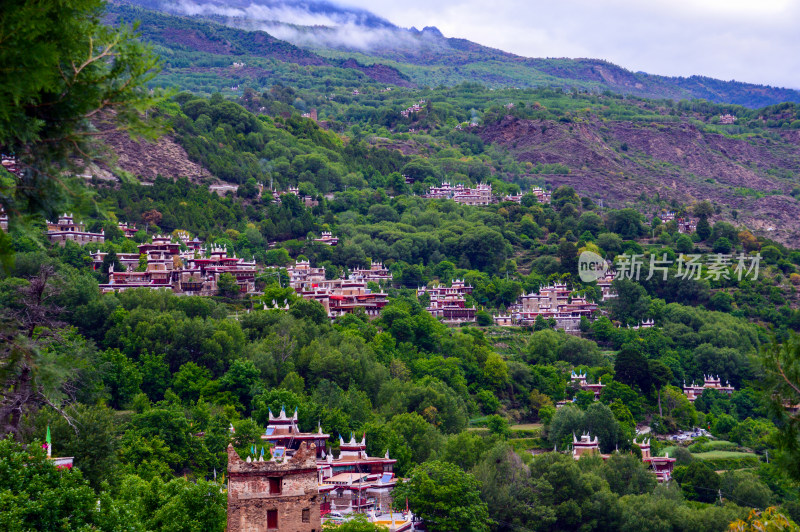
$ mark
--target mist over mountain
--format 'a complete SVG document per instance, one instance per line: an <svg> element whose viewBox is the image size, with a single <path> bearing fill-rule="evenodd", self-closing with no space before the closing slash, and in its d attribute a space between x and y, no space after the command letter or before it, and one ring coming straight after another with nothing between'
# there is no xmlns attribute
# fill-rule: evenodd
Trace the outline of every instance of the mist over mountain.
<svg viewBox="0 0 800 532"><path fill-rule="evenodd" d="M230 26L251 31L266 31L275 37L299 46L311 49L331 49L344 51L387 54L393 52L399 59L410 60L422 51L442 48L444 37L436 27L425 27L421 30L400 28L392 23L363 9L341 6L330 2L309 0L298 2L290 2L282 0L234 0L230 2L218 0L123 0L122 2L177 15L205 18Z"/></svg>
<svg viewBox="0 0 800 532"><path fill-rule="evenodd" d="M186 0L133 0L128 2L145 8L187 15L218 15L236 18L245 18L257 21L283 22L293 24L311 26L331 26L351 24L371 28L397 28L392 23L366 10L340 6L330 2L314 0L289 1L283 0L204 0L200 1Z"/></svg>
<svg viewBox="0 0 800 532"><path fill-rule="evenodd" d="M282 0L118 0L115 4L126 4L192 19L207 21L250 32L264 32L274 38L329 59L344 61L354 59L363 65L379 63L395 69L408 81L419 86L454 85L465 82L479 82L492 88L556 86L570 90L609 91L649 98L700 99L755 108L789 101L800 102L800 91L755 84L720 80L700 75L685 77L671 77L631 71L602 59L526 58L464 39L445 37L436 27L402 28L364 9L345 7L332 2L309 0L290 2Z"/></svg>

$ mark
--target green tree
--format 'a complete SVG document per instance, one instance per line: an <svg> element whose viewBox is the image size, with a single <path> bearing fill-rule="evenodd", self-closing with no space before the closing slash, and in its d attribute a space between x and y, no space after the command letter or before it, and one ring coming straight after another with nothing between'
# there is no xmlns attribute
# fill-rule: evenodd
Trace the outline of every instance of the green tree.
<svg viewBox="0 0 800 532"><path fill-rule="evenodd" d="M637 210L630 208L626 208L618 211L611 211L608 216L608 225L609 229L627 239L632 239L640 236L643 232L642 216Z"/></svg>
<svg viewBox="0 0 800 532"><path fill-rule="evenodd" d="M561 271L565 273L577 273L578 269L578 249L573 242L565 241L559 244L558 250L557 254L560 262Z"/></svg>
<svg viewBox="0 0 800 532"><path fill-rule="evenodd" d="M555 521L555 509L548 503L546 486L531 481L529 469L518 455L507 444L498 444L490 449L474 470L475 477L480 481L482 498L487 504L490 516L497 520L499 530L542 530Z"/></svg>
<svg viewBox="0 0 800 532"><path fill-rule="evenodd" d="M62 329L57 318L57 309L54 305L54 298L58 293L57 276L50 265L38 263L34 277L15 283L3 290L4 303L0 308L0 375L3 388L0 397L0 433L18 435L20 423L24 414L33 413L44 405L62 413L70 397L69 392L80 377L90 382L95 375L88 371L93 357L93 349L74 329Z"/></svg>
<svg viewBox="0 0 800 532"><path fill-rule="evenodd" d="M457 465L466 471L470 470L481 460L491 444L493 440L475 432L467 431L461 433L449 436L442 450L441 459Z"/></svg>
<svg viewBox="0 0 800 532"><path fill-rule="evenodd" d="M162 399L165 391L170 387L172 379L168 364L164 360L164 355L152 355L145 353L140 358L140 363L142 378L142 383L141 388L151 401L157 401Z"/></svg>
<svg viewBox="0 0 800 532"><path fill-rule="evenodd" d="M603 220L597 213L591 212L584 212L580 217L578 221L578 228L581 233L589 231L588 232L597 237L604 228Z"/></svg>
<svg viewBox="0 0 800 532"><path fill-rule="evenodd" d="M637 350L631 347L624 347L617 355L615 361L615 379L632 387L636 387L642 391L647 391L650 387L649 365L647 359Z"/></svg>
<svg viewBox="0 0 800 532"><path fill-rule="evenodd" d="M396 508L404 507L406 499L411 510L425 521L427 529L433 532L468 531L473 532L489 531L491 523L486 503L481 499L480 484L473 475L466 473L454 464L438 461L430 461L418 466L412 471L408 480L398 484L393 493Z"/></svg>
<svg viewBox="0 0 800 532"><path fill-rule="evenodd" d="M490 415L487 419L487 426L490 432L491 433L496 435L503 439L509 437L511 433L508 420L500 415Z"/></svg>
<svg viewBox="0 0 800 532"><path fill-rule="evenodd" d="M606 385L601 391L600 400L609 405L615 402L619 402L628 408L633 416L637 419L642 419L645 413L642 397L628 385L623 383L618 380L614 380Z"/></svg>
<svg viewBox="0 0 800 532"><path fill-rule="evenodd" d="M83 475L93 488L99 489L103 482L114 483L118 465L117 452L119 444L118 437L118 427L114 411L104 406L89 406L75 403L64 410L67 418L51 409L43 410L36 416L34 434L37 439L44 439L49 425L50 429L54 456L73 456L75 466L79 468Z"/></svg>
<svg viewBox="0 0 800 532"><path fill-rule="evenodd" d="M733 304L734 300L733 296L726 292L720 291L713 294L710 299L710 304L713 309L722 312L730 312L733 308Z"/></svg>
<svg viewBox="0 0 800 532"><path fill-rule="evenodd" d="M119 410L128 404L136 394L140 393L140 386L142 382L142 375L137 365L117 349L111 349L101 353L101 359L104 363L103 380L111 396L111 406Z"/></svg>
<svg viewBox="0 0 800 532"><path fill-rule="evenodd" d="M658 398L659 416L663 416L661 401L661 389L672 381L673 375L671 369L662 362L658 360L650 360L648 363L648 368L650 380L652 384L656 389Z"/></svg>
<svg viewBox="0 0 800 532"><path fill-rule="evenodd" d="M573 188L569 186L563 185L554 190L551 196L551 203L556 209L560 210L565 204L580 205L580 200L577 194Z"/></svg>
<svg viewBox="0 0 800 532"><path fill-rule="evenodd" d="M593 436L597 436L599 440L600 448L602 452L612 452L618 447L628 448L628 442L623 440L623 435L619 423L608 406L600 402L595 402L586 409L583 418L581 428L581 432L587 432Z"/></svg>
<svg viewBox="0 0 800 532"><path fill-rule="evenodd" d="M507 386L509 381L508 368L506 363L498 354L491 352L488 356L484 365L484 377L491 387L498 391L504 390Z"/></svg>
<svg viewBox="0 0 800 532"><path fill-rule="evenodd" d="M729 239L724 237L719 237L714 243L712 249L714 253L718 253L725 254L730 253L731 249L732 249L732 245Z"/></svg>
<svg viewBox="0 0 800 532"><path fill-rule="evenodd" d="M686 254L691 253L694 248L694 244L692 240L689 236L685 234L681 234L676 241L676 250L681 253Z"/></svg>
<svg viewBox="0 0 800 532"><path fill-rule="evenodd" d="M701 460L696 460L690 464L686 470L679 475L676 474L676 478L681 486L683 492L688 499L704 502L713 502L718 496L718 491L720 487L720 479L718 474Z"/></svg>
<svg viewBox="0 0 800 532"><path fill-rule="evenodd" d="M598 236L597 245L606 252L607 258L611 258L622 250L622 239L617 233L602 233Z"/></svg>
<svg viewBox="0 0 800 532"><path fill-rule="evenodd" d="M432 177L436 175L436 170L427 158L416 158L404 166L401 173L417 181L424 181L427 177Z"/></svg>
<svg viewBox="0 0 800 532"><path fill-rule="evenodd" d="M39 442L26 448L10 439L1 439L0 444L0 461L3 465L0 475L0 528L12 532L36 530L87 530L100 528L102 524L120 527L124 524L132 530L141 530L139 524L130 515L123 521L105 496L101 501L83 478L79 468L68 471L60 470L48 459Z"/></svg>
<svg viewBox="0 0 800 532"><path fill-rule="evenodd" d="M193 402L198 400L201 396L216 392L216 387L212 384L211 373L208 369L197 365L193 362L187 362L180 367L179 371L175 373L173 381L173 389L178 396L185 401Z"/></svg>
<svg viewBox="0 0 800 532"><path fill-rule="evenodd" d="M611 300L610 306L612 318L625 324L636 323L647 318L650 308L651 300L643 286L637 282L631 279L615 279L612 284L618 295L619 296Z"/></svg>
<svg viewBox="0 0 800 532"><path fill-rule="evenodd" d="M694 215L700 218L707 218L714 214L714 209L710 202L704 200L694 205L693 210Z"/></svg>
<svg viewBox="0 0 800 532"><path fill-rule="evenodd" d="M389 429L399 436L405 443L412 452L412 460L417 463L423 462L431 457L435 450L439 447L441 440L441 434L417 412L399 414L393 417L388 424Z"/></svg>
<svg viewBox="0 0 800 532"><path fill-rule="evenodd" d="M320 302L302 299L297 299L291 306L290 313L297 318L307 318L314 323L321 324L329 320L327 313Z"/></svg>
<svg viewBox="0 0 800 532"><path fill-rule="evenodd" d="M119 260L115 251L112 248L103 258L103 260L101 268L101 272L108 278L109 273L113 270L113 271L118 272L124 271L124 268Z"/></svg>
<svg viewBox="0 0 800 532"><path fill-rule="evenodd" d="M220 485L200 479L192 483L184 478L175 478L167 482L157 477L147 482L134 475L128 475L122 479L119 494L120 499L125 501L148 530L168 530L178 532L190 532L202 530L213 532L221 532L225 530L226 522L226 496Z"/></svg>
<svg viewBox="0 0 800 532"><path fill-rule="evenodd" d="M704 241L710 237L711 233L711 227L709 222L707 218L701 217L698 222L696 228L696 233L699 238Z"/></svg>
<svg viewBox="0 0 800 532"><path fill-rule="evenodd" d="M697 421L697 413L694 407L682 391L678 388L667 385L662 388L662 402L663 406L666 411L665 419L678 428L687 429L695 425Z"/></svg>
<svg viewBox="0 0 800 532"><path fill-rule="evenodd" d="M222 390L231 392L238 400L241 405L249 412L252 399L260 391L261 385L261 374L254 364L251 360L245 360L239 359L234 361L229 369L220 379L220 385Z"/></svg>
<svg viewBox="0 0 800 532"><path fill-rule="evenodd" d="M526 361L532 364L548 364L556 361L558 356L560 345L563 339L563 335L555 331L548 329L544 329L536 331L530 335L527 346Z"/></svg>
<svg viewBox="0 0 800 532"><path fill-rule="evenodd" d="M556 410L547 428L548 440L554 445L563 450L572 440L573 434L580 434L584 423L584 412L572 404L568 404Z"/></svg>
<svg viewBox="0 0 800 532"><path fill-rule="evenodd" d="M479 326L485 327L493 325L493 320L492 316L488 312L481 310L476 313L476 321Z"/></svg>
<svg viewBox="0 0 800 532"><path fill-rule="evenodd" d="M0 204L14 222L21 214L43 214L51 218L74 202L79 180L66 179L64 170L75 170L91 162L99 153L97 135L93 134L94 123L105 121L109 126L152 137L154 122L144 113L161 99L161 91L150 92L147 85L158 72L159 61L150 48L140 43L130 29L124 26L112 29L101 22L106 4L101 0L44 1L35 4L22 0L8 0L0 13L0 25L3 29L0 68L4 74L0 82L0 144L4 153L14 153L18 158L22 170L18 178L12 179L4 169L0 169ZM8 266L9 247L1 245L3 266ZM6 233L0 233L0 245L7 239ZM108 120L109 111L113 111L113 121Z"/></svg>
<svg viewBox="0 0 800 532"><path fill-rule="evenodd" d="M237 297L241 292L240 287L237 282L235 277L231 274L226 272L220 275L217 284L219 294L228 297Z"/></svg>
<svg viewBox="0 0 800 532"><path fill-rule="evenodd" d="M728 498L736 503L754 508L763 509L767 508L770 504L773 498L773 494L769 487L756 475L748 471L729 471L721 476L720 488L724 497Z"/></svg>
<svg viewBox="0 0 800 532"><path fill-rule="evenodd" d="M606 462L600 473L607 482L612 491L621 496L647 494L651 493L656 484L655 478L640 459L630 454L613 453Z"/></svg>
<svg viewBox="0 0 800 532"><path fill-rule="evenodd" d="M766 378L762 385L765 400L769 402L772 412L780 421L780 432L777 440L779 447L783 452L782 463L788 473L796 480L800 480L800 412L790 413L785 406L800 404L800 336L792 334L782 343L775 341L763 349L761 356L762 361L766 370Z"/></svg>

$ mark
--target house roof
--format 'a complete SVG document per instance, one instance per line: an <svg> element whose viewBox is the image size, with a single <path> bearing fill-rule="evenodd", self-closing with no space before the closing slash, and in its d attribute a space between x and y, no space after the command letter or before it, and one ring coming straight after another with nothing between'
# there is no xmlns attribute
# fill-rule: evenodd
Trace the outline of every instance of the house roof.
<svg viewBox="0 0 800 532"><path fill-rule="evenodd" d="M340 473L331 477L324 479L324 483L351 484L357 483L360 481L364 481L370 475L363 473Z"/></svg>

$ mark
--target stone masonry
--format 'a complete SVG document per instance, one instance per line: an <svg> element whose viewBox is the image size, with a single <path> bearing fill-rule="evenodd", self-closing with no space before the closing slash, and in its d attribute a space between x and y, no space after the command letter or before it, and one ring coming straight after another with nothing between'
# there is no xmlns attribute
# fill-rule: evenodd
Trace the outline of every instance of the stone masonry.
<svg viewBox="0 0 800 532"><path fill-rule="evenodd" d="M227 532L318 532L322 530L318 489L316 455L315 445L303 442L292 457L282 461L266 460L243 461L232 446L228 447L228 491Z"/></svg>

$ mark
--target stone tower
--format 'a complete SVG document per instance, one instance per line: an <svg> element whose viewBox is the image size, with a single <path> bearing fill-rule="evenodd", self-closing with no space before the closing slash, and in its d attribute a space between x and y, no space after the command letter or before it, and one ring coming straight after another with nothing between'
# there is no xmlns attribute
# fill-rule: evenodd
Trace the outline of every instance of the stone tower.
<svg viewBox="0 0 800 532"><path fill-rule="evenodd" d="M318 487L315 445L303 442L293 456L282 461L257 459L242 460L232 446L228 447L228 493L227 532L318 532L322 531Z"/></svg>

